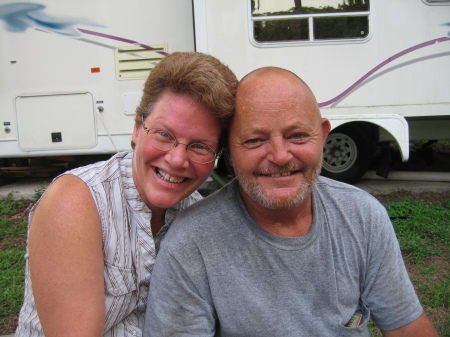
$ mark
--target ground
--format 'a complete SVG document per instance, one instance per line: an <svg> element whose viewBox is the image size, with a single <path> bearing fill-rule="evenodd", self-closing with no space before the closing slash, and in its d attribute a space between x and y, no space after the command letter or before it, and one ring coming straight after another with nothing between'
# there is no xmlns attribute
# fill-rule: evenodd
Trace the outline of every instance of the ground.
<svg viewBox="0 0 450 337"><path fill-rule="evenodd" d="M448 262L448 256L443 255L439 256L433 256L426 264L442 270L438 273L423 273L424 268L423 264L419 265L406 260L407 267L414 284L430 283L430 277L434 277L433 281L437 282L446 275L450 275L450 266ZM384 204L388 204L397 201L401 201L407 198L425 203L429 203L437 201L450 200L450 192L436 193L430 192L418 193L414 193L406 191L398 191L393 193L375 196ZM442 326L449 323L450 311L448 308L442 306L435 308L425 306L426 313L435 326L439 325ZM19 208L12 214L7 216L11 218L15 224L23 223L25 227L25 221L31 204L28 203ZM6 246L2 244L2 240L0 238L0 251L14 248L25 247L26 243L26 235L24 230L22 235L16 237ZM13 333L17 324L16 316L9 319L0 320L0 334Z"/></svg>

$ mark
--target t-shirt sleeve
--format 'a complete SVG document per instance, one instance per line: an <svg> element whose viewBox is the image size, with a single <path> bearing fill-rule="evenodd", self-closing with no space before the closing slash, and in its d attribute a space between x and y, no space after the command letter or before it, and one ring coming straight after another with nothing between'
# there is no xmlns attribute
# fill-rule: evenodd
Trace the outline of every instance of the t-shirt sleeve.
<svg viewBox="0 0 450 337"><path fill-rule="evenodd" d="M368 249L367 268L361 298L363 302L371 312L372 317L380 329L385 330L392 330L400 328L410 323L419 317L422 312L422 308L405 267L396 235L390 220L386 212L381 212L378 217L378 223L372 224Z"/></svg>
<svg viewBox="0 0 450 337"><path fill-rule="evenodd" d="M144 336L154 336L158 337L171 336L214 336L216 319L214 310L211 303L205 268L195 243L185 241L179 245L166 236L155 264L151 279L144 330Z"/></svg>

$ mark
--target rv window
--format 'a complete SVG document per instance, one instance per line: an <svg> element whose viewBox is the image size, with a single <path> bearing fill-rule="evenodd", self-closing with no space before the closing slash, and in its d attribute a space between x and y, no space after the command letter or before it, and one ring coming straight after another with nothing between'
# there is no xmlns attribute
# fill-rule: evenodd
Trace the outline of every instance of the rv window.
<svg viewBox="0 0 450 337"><path fill-rule="evenodd" d="M424 0L425 3L430 4L450 4L450 0Z"/></svg>
<svg viewBox="0 0 450 337"><path fill-rule="evenodd" d="M332 40L346 40L365 39L369 33L369 0L251 0L253 35L255 42L263 44L269 42L316 42Z"/></svg>

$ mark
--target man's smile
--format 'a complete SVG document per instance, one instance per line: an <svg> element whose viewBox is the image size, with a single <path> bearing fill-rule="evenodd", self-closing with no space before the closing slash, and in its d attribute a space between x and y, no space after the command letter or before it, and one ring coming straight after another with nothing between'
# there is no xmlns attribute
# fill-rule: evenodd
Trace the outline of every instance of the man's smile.
<svg viewBox="0 0 450 337"><path fill-rule="evenodd" d="M273 178L289 176L300 172L302 170L295 170L297 171L293 171L278 173L268 174L260 173L256 175L260 176L273 177Z"/></svg>

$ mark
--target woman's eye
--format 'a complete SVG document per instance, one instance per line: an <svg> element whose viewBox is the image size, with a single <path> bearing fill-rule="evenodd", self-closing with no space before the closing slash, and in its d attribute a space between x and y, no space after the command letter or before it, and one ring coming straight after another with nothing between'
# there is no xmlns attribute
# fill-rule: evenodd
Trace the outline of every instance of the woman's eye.
<svg viewBox="0 0 450 337"><path fill-rule="evenodd" d="M175 138L174 137L172 134L166 131L162 130L157 130L154 134L154 139L161 142L173 142Z"/></svg>
<svg viewBox="0 0 450 337"><path fill-rule="evenodd" d="M157 134L159 137L168 139L172 138L170 133L169 133L165 131L160 130Z"/></svg>

